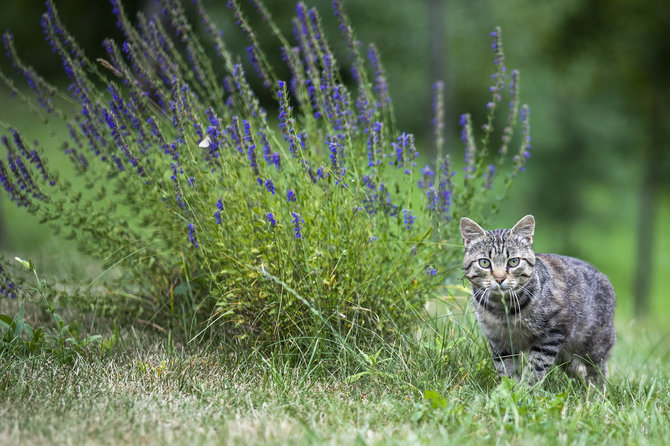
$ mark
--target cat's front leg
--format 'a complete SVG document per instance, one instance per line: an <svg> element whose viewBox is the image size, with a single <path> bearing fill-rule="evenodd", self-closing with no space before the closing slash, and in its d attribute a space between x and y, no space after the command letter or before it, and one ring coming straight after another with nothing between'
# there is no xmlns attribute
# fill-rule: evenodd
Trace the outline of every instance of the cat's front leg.
<svg viewBox="0 0 670 446"><path fill-rule="evenodd" d="M528 356L528 363L525 372L532 382L540 381L544 377L548 370L555 362L560 349L566 338L562 333L556 332L549 332L541 339L537 343L531 347Z"/></svg>
<svg viewBox="0 0 670 446"><path fill-rule="evenodd" d="M506 350L497 348L490 342L494 366L499 377L506 376L519 379L519 357L518 355Z"/></svg>

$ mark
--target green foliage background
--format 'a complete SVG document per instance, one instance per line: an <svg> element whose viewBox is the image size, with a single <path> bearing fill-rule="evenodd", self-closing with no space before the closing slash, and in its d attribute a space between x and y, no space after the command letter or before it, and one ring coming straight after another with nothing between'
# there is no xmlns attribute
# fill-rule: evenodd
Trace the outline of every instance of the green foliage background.
<svg viewBox="0 0 670 446"><path fill-rule="evenodd" d="M659 98L658 102L668 104L667 69L667 39L662 38L670 17L665 1L650 1L632 7L620 2L593 1L535 2L529 0L489 1L443 1L443 71L447 89L447 148L457 160L463 153L457 137L457 115L472 109L474 122L480 122L490 64L488 32L496 25L503 27L507 56L523 72L523 96L533 109L533 152L527 174L519 180L514 193L491 223L495 226L507 226L526 213L535 213L538 223L535 249L578 256L590 261L610 276L619 297L618 314L632 316L634 275L638 264L636 232L640 221L650 218L655 239L653 257L644 267L656 273L670 268L670 238L665 230L670 224L667 142L652 143L649 128L653 115L644 108L651 95ZM384 60L400 128L416 133L420 148L430 140L429 117L431 113L430 83L431 9L435 3L404 0L389 8L385 2L351 1L345 3L361 41L376 43ZM3 7L0 29L13 28L19 50L45 74L61 73L60 66L45 46L37 24L44 5L40 0L9 1ZM105 2L95 6L83 1L69 1L60 6L61 17L92 57L103 52L99 44L102 36L119 36L108 18L112 7ZM6 249L32 251L53 243L49 232L24 220L3 199L4 219L7 228ZM655 147L652 157L658 170L657 213L639 214L639 201L647 146ZM0 118L41 137L39 128L31 127L32 117L3 95ZM244 49L243 36L236 30L225 6L205 2L233 47ZM652 287L651 315L663 314L667 307L658 273L650 276ZM330 1L308 1L322 12L323 22L330 35L337 34L335 18L330 14ZM284 2L267 2L278 23L285 23L295 10ZM143 2L125 1L129 14L145 6ZM667 117L667 104L654 114ZM259 40L271 39L258 28ZM342 42L335 50L346 51Z"/></svg>

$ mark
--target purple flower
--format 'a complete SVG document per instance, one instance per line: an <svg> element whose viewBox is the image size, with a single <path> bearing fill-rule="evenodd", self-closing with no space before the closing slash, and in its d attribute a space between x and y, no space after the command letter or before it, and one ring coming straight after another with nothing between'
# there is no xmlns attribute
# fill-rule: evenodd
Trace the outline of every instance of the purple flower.
<svg viewBox="0 0 670 446"><path fill-rule="evenodd" d="M269 192L274 195L276 191L275 187L271 179L270 180L269 178L265 180L265 186L268 191Z"/></svg>
<svg viewBox="0 0 670 446"><path fill-rule="evenodd" d="M353 33L353 30L346 15L342 4L342 0L333 0L332 5L335 15L339 22L339 27L344 36L350 51L350 59L356 63L352 65L351 71L353 79L357 82L361 81L359 72L363 70L358 51L359 42L356 39Z"/></svg>
<svg viewBox="0 0 670 446"><path fill-rule="evenodd" d="M277 152L271 152L271 148L265 132L260 128L257 133L260 139L263 149L263 156L266 162L270 164L274 164L277 170L279 170L281 165L280 160L280 154Z"/></svg>
<svg viewBox="0 0 670 446"><path fill-rule="evenodd" d="M173 184L173 188L175 192L175 198L178 205L183 208L186 208L186 204L183 200L181 189L179 183L178 176L184 174L183 169L180 167L178 162L172 162L171 165L172 174L170 177Z"/></svg>
<svg viewBox="0 0 670 446"><path fill-rule="evenodd" d="M206 110L206 114L208 118L208 120L211 126L213 126L217 128L221 125L219 120L216 116L213 110L209 106Z"/></svg>
<svg viewBox="0 0 670 446"><path fill-rule="evenodd" d="M427 177L432 177L434 176L434 172L432 171L428 165L425 166L425 167L421 169L422 176L423 175Z"/></svg>
<svg viewBox="0 0 670 446"><path fill-rule="evenodd" d="M452 177L457 173L451 170L451 162L448 155L443 161L440 170L440 177L437 192L438 205L436 209L448 220L449 218L449 212L451 204L451 199L453 188Z"/></svg>
<svg viewBox="0 0 670 446"><path fill-rule="evenodd" d="M492 106L488 110L494 110L495 106L501 99L501 94L504 89L504 83L506 76L506 68L504 65L504 53L502 47L502 41L500 28L498 27L490 34L493 38L493 42L491 46L494 52L495 57L494 62L498 67L497 72L490 77L494 80L495 85L491 86L489 90L493 95Z"/></svg>
<svg viewBox="0 0 670 446"><path fill-rule="evenodd" d="M493 41L490 47L493 49L495 57L494 62L496 64L503 64L504 55L502 47L502 42L501 31L500 27L496 27L495 30L490 33L490 36L493 37Z"/></svg>
<svg viewBox="0 0 670 446"><path fill-rule="evenodd" d="M308 135L304 130L298 134L298 138L300 145L300 146L303 151L306 149L306 146Z"/></svg>
<svg viewBox="0 0 670 446"><path fill-rule="evenodd" d="M519 70L514 69L516 70L512 70L511 75L511 80L509 85L510 93L511 98L515 98L518 92L519 76L520 75ZM511 107L512 103L510 103Z"/></svg>
<svg viewBox="0 0 670 446"><path fill-rule="evenodd" d="M259 50L254 44L246 48L249 58L256 72L262 80L265 88L270 88L271 84L269 77L261 63L259 61Z"/></svg>
<svg viewBox="0 0 670 446"><path fill-rule="evenodd" d="M467 140L467 136L466 127L468 120L468 115L466 114L462 114L459 120L459 122L461 126L461 141L466 142Z"/></svg>
<svg viewBox="0 0 670 446"><path fill-rule="evenodd" d="M16 285L11 281L9 276L5 274L2 267L0 265L0 294L1 294L13 300L17 297L16 291L17 289Z"/></svg>
<svg viewBox="0 0 670 446"><path fill-rule="evenodd" d="M398 167L405 167L405 173L411 173L407 163L417 164L411 161L419 155L415 147L413 134L403 132L397 137L396 141L391 143L391 145L395 152L395 161L392 161L388 164L392 165L394 164Z"/></svg>
<svg viewBox="0 0 670 446"><path fill-rule="evenodd" d="M319 109L319 99L317 96L316 88L313 81L309 78L305 80L305 85L307 86L310 102L314 111L314 116L316 119L320 119L322 115L321 111Z"/></svg>
<svg viewBox="0 0 670 446"><path fill-rule="evenodd" d="M347 133L349 127L349 123L352 112L349 104L350 100L348 91L341 85L337 85L332 93L331 102L332 102L328 107L328 116L332 123L335 131Z"/></svg>
<svg viewBox="0 0 670 446"><path fill-rule="evenodd" d="M296 194L295 193L292 189L289 189L287 193L287 201L290 202L296 202L297 198Z"/></svg>
<svg viewBox="0 0 670 446"><path fill-rule="evenodd" d="M429 188L433 186L434 182L434 173L427 164L421 171L423 178L418 181L419 188Z"/></svg>
<svg viewBox="0 0 670 446"><path fill-rule="evenodd" d="M489 190L491 189L495 173L496 173L496 168L494 164L490 164L486 173L485 176L486 181L484 187Z"/></svg>
<svg viewBox="0 0 670 446"><path fill-rule="evenodd" d="M515 155L513 159L515 163L516 171L521 172L525 171L524 165L527 159L530 158L531 141L530 130L530 109L527 105L523 105L520 111L522 138L518 155Z"/></svg>
<svg viewBox="0 0 670 446"><path fill-rule="evenodd" d="M297 239L301 239L302 237L302 226L304 223L304 218L301 217L298 213L294 212L292 212L293 221L294 227L294 238Z"/></svg>
<svg viewBox="0 0 670 446"><path fill-rule="evenodd" d="M261 108L258 101L248 83L244 75L244 71L241 64L235 64L233 68L233 79L236 92L242 101L242 104L246 105L252 116L257 116L260 114L264 113Z"/></svg>
<svg viewBox="0 0 670 446"><path fill-rule="evenodd" d="M273 153L266 156L266 160L275 165L276 169L279 170L281 166L281 158L280 153L276 152Z"/></svg>
<svg viewBox="0 0 670 446"><path fill-rule="evenodd" d="M227 129L227 132L230 136L232 140L235 144L239 153L243 155L245 154L244 145L242 139L238 116L233 116L231 124Z"/></svg>
<svg viewBox="0 0 670 446"><path fill-rule="evenodd" d="M247 120L243 120L243 123L245 135L245 139L248 145L247 154L248 159L253 171L255 176L259 176L259 171L257 163L256 150L255 152L256 147L251 130L250 124Z"/></svg>
<svg viewBox="0 0 670 446"><path fill-rule="evenodd" d="M272 213L268 212L266 216L268 222L271 226L272 228L276 227L276 221L274 216Z"/></svg>
<svg viewBox="0 0 670 446"><path fill-rule="evenodd" d="M426 269L426 274L433 276L436 276L437 274L437 270L432 266L427 266Z"/></svg>
<svg viewBox="0 0 670 446"><path fill-rule="evenodd" d="M372 190L376 190L376 185L375 185L373 180L373 176L365 175L364 175L362 179L363 182L365 186Z"/></svg>
<svg viewBox="0 0 670 446"><path fill-rule="evenodd" d="M407 230L411 230L412 225L415 221L415 217L412 212L413 211L406 209L402 209L403 215L403 219L405 226Z"/></svg>
<svg viewBox="0 0 670 446"><path fill-rule="evenodd" d="M222 211L224 207L223 206L222 198L219 198L215 204L216 209L217 209L214 214L215 219L217 224L221 224L222 222L221 215L221 211Z"/></svg>
<svg viewBox="0 0 670 446"><path fill-rule="evenodd" d="M285 141L289 143L289 152L295 156L297 148L298 140L299 139L294 128L294 124L295 120L292 116L292 109L289 104L288 99L288 92L286 84L284 81L278 81L278 88L277 93L279 101L279 126L283 133Z"/></svg>
<svg viewBox="0 0 670 446"><path fill-rule="evenodd" d="M375 76L375 84L374 89L377 94L379 101L379 106L385 106L391 103L391 98L388 92L388 84L386 78L385 71L382 65L377 48L374 44L370 44L368 54Z"/></svg>
<svg viewBox="0 0 670 446"><path fill-rule="evenodd" d="M55 186L55 179L50 176L47 171L38 153L35 149L28 151L19 132L11 127L10 132L12 133L14 141L17 147L24 157L34 165L40 173L44 181L48 181L51 186ZM37 141L33 142L36 146Z"/></svg>
<svg viewBox="0 0 670 446"><path fill-rule="evenodd" d="M190 241L194 247L198 248L199 247L198 242L196 237L196 233L195 228L193 223L188 224L189 232L189 237Z"/></svg>
<svg viewBox="0 0 670 446"><path fill-rule="evenodd" d="M332 165L333 170L336 170L338 166L338 160L339 156L338 155L341 151L341 145L336 136L333 136L328 139L328 143L330 151L330 157Z"/></svg>

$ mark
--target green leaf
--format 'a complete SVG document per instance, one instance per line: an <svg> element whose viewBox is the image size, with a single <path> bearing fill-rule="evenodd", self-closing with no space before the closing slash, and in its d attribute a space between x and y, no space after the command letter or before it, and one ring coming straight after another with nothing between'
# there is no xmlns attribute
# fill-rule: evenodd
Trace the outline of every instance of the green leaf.
<svg viewBox="0 0 670 446"><path fill-rule="evenodd" d="M416 242L421 242L425 240L425 239L429 237L433 230L433 227L431 226L427 228L427 229L421 236L415 239Z"/></svg>
<svg viewBox="0 0 670 446"><path fill-rule="evenodd" d="M431 405L434 409L443 408L447 407L447 399L441 396L438 392L431 390L426 390L424 393L424 398L430 401Z"/></svg>
<svg viewBox="0 0 670 446"><path fill-rule="evenodd" d="M4 314L0 314L0 325L3 329L7 328L12 324L13 320L13 318L9 316Z"/></svg>
<svg viewBox="0 0 670 446"><path fill-rule="evenodd" d="M85 338L81 341L81 346L84 347L94 342L98 341L102 339L102 335L92 335Z"/></svg>
<svg viewBox="0 0 670 446"><path fill-rule="evenodd" d="M364 371L353 375L348 376L345 380L346 383L352 383L357 381L364 376L370 374L370 372L368 371Z"/></svg>

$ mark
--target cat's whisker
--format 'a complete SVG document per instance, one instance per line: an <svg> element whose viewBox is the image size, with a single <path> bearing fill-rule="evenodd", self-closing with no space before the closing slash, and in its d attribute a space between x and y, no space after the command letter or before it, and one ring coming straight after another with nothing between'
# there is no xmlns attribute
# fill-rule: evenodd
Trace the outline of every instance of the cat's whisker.
<svg viewBox="0 0 670 446"><path fill-rule="evenodd" d="M519 296L516 291L517 290L510 290L510 296L513 298L509 300L513 301L512 302L512 308L514 308L514 312L517 313L521 311L521 304L519 301Z"/></svg>
<svg viewBox="0 0 670 446"><path fill-rule="evenodd" d="M522 297L519 293L517 296L517 310L520 314L521 313L523 308L522 304L522 300L523 296Z"/></svg>

